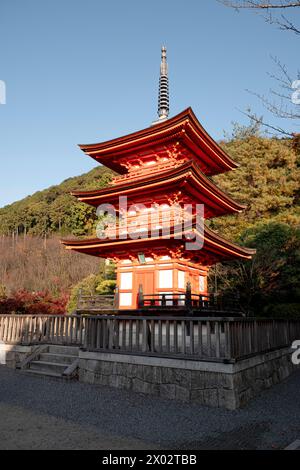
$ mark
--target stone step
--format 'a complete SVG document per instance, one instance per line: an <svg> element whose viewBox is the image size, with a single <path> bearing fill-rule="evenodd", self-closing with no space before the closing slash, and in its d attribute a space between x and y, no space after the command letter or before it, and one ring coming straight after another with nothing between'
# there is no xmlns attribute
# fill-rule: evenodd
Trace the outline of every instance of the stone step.
<svg viewBox="0 0 300 470"><path fill-rule="evenodd" d="M33 376L40 377L51 377L59 379L63 379L64 377L59 373L49 371L45 371L32 369L24 369L26 370L22 370L21 373L35 375Z"/></svg>
<svg viewBox="0 0 300 470"><path fill-rule="evenodd" d="M31 362L30 363L30 370L34 370L38 372L40 371L45 372L54 372L60 375L62 375L67 366L69 366L63 363L58 363L42 361L33 361Z"/></svg>
<svg viewBox="0 0 300 470"><path fill-rule="evenodd" d="M69 346L53 345L49 345L49 347L48 352L52 354L58 354L65 355L78 356L79 352L79 347L73 346Z"/></svg>
<svg viewBox="0 0 300 470"><path fill-rule="evenodd" d="M45 362L51 362L55 363L66 364L66 367L70 364L74 362L78 357L78 355L68 355L49 353L41 353L39 356L39 360Z"/></svg>

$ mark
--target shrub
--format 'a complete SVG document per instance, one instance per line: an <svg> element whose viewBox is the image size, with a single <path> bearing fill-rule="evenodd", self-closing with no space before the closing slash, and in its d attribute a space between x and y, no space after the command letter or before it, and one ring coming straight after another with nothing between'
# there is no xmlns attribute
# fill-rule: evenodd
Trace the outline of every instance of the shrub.
<svg viewBox="0 0 300 470"><path fill-rule="evenodd" d="M101 294L108 295L113 294L116 286L116 280L111 280L103 279L102 274L96 275L91 275L87 277L73 287L67 307L67 312L72 313L76 310L78 297L80 290L84 291L91 294Z"/></svg>
<svg viewBox="0 0 300 470"><path fill-rule="evenodd" d="M14 293L9 297L0 299L0 314L16 314L39 315L43 314L48 315L61 315L65 314L68 298L67 294L62 294L58 297L54 297L48 291L36 292L30 292L25 290L21 290Z"/></svg>

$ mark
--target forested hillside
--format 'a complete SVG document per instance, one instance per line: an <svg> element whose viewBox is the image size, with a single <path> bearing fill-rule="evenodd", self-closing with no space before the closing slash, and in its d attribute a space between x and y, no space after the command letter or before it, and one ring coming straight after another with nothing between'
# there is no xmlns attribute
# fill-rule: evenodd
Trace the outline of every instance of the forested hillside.
<svg viewBox="0 0 300 470"><path fill-rule="evenodd" d="M24 234L41 236L50 235L58 232L63 235L67 234L82 235L90 232L92 228L95 215L95 211L85 204L80 203L74 197L70 195L70 191L80 189L92 189L105 187L108 183L112 176L112 171L102 166L98 166L89 172L80 176L67 179L60 184L38 192L21 200L0 209L0 234L5 235L17 235Z"/></svg>
<svg viewBox="0 0 300 470"><path fill-rule="evenodd" d="M260 137L258 130L252 130L249 134L249 129L237 127L231 140L221 143L226 152L241 166L236 170L214 177L214 181L235 199L247 205L246 210L237 215L218 218L213 221L212 227L218 230L227 237L235 239L241 235L244 230L254 226L259 223L281 222L296 226L300 223L299 193L300 170L299 166L300 160L300 154L299 147L295 145L297 140Z"/></svg>

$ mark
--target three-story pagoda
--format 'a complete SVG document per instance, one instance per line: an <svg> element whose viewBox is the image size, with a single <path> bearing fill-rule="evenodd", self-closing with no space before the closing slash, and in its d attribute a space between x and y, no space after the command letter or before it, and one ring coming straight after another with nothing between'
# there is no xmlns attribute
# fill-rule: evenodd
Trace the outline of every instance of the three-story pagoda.
<svg viewBox="0 0 300 470"><path fill-rule="evenodd" d="M166 51L163 47L160 75L158 121L146 129L102 143L79 145L82 150L97 161L117 173L107 188L99 190L71 192L77 199L95 207L106 205L115 209L120 221L116 227L109 225L104 236L90 239L62 241L67 249L112 260L117 264L117 284L119 288L119 309L136 309L139 289L145 294L179 294L185 292L187 281L191 284L192 294L207 294L207 270L217 262L230 259L249 259L255 251L240 246L223 238L199 222L195 209L203 207L203 220L242 211L245 207L234 200L215 185L210 177L239 167L205 131L190 108L169 119L168 69L166 59ZM184 207L193 208L186 213Z"/></svg>

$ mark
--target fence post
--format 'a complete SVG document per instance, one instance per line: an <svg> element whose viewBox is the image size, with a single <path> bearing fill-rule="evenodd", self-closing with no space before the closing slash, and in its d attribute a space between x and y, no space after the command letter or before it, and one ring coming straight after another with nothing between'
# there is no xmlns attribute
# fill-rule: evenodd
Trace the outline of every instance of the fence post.
<svg viewBox="0 0 300 470"><path fill-rule="evenodd" d="M225 340L225 355L227 359L230 359L234 358L232 357L233 351L231 338L231 325L235 324L229 321L227 319L224 324Z"/></svg>
<svg viewBox="0 0 300 470"><path fill-rule="evenodd" d="M144 305L143 287L143 285L141 284L139 284L138 293L138 308L142 308Z"/></svg>
<svg viewBox="0 0 300 470"><path fill-rule="evenodd" d="M189 280L186 285L185 303L185 307L190 310L192 307L192 297L191 284Z"/></svg>
<svg viewBox="0 0 300 470"><path fill-rule="evenodd" d="M120 287L116 286L114 295L114 299L113 306L115 310L116 308L116 311L119 307L119 288Z"/></svg>

